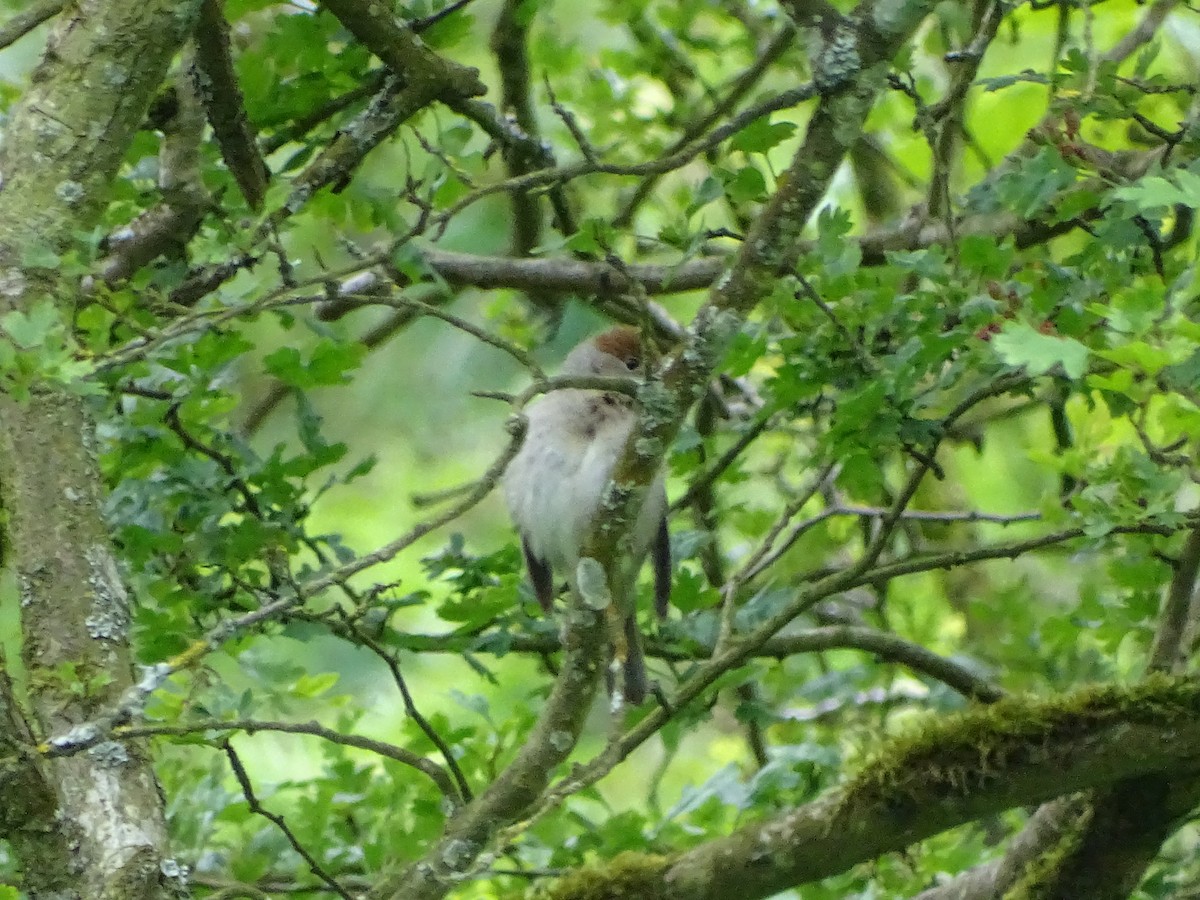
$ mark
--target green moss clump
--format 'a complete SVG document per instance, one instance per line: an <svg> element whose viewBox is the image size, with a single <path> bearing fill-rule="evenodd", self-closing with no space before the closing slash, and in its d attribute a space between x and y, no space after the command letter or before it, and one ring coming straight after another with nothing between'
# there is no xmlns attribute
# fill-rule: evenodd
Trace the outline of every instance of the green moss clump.
<svg viewBox="0 0 1200 900"><path fill-rule="evenodd" d="M910 786L914 794L928 795L931 782L961 796L1000 776L1014 763L1029 762L1075 736L1084 737L1093 730L1118 722L1144 722L1168 728L1173 721L1193 721L1200 708L1200 678L1181 678L1155 674L1134 685L1099 685L1049 697L1024 696L1012 697L951 716L932 717L911 733L894 738L847 783L842 797L859 802L903 798Z"/></svg>
<svg viewBox="0 0 1200 900"><path fill-rule="evenodd" d="M1057 838L1028 863L1020 878L1004 893L1003 900L1040 900L1047 896L1054 896L1056 891L1061 887L1054 876L1062 865L1080 846L1084 835L1092 820L1093 808L1085 802L1079 810L1062 814L1073 816L1074 821L1064 828Z"/></svg>
<svg viewBox="0 0 1200 900"><path fill-rule="evenodd" d="M547 892L537 895L545 900L655 900L666 896L662 878L673 861L672 857L654 854L623 852L611 860L598 865L585 867L559 880Z"/></svg>

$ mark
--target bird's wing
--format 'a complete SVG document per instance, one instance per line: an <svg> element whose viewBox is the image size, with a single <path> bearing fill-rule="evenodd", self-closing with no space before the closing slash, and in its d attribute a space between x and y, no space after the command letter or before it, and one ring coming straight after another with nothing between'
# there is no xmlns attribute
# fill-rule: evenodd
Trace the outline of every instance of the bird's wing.
<svg viewBox="0 0 1200 900"><path fill-rule="evenodd" d="M527 539L522 534L522 548L531 583L536 597L543 610L548 613L552 610L554 595L554 587L552 569L548 562L534 554Z"/></svg>
<svg viewBox="0 0 1200 900"><path fill-rule="evenodd" d="M672 566L670 540L666 515L664 510L650 548L654 577L655 610L659 617L663 618L667 615L672 583Z"/></svg>

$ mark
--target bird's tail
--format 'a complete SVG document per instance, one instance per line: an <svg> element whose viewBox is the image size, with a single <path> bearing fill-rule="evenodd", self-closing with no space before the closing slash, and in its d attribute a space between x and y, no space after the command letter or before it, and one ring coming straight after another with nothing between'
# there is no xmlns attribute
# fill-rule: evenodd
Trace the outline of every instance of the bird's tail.
<svg viewBox="0 0 1200 900"><path fill-rule="evenodd" d="M634 706L640 705L645 699L648 687L645 661L635 615L631 612L626 618L624 627L625 639L625 657L622 661L624 698L627 703Z"/></svg>
<svg viewBox="0 0 1200 900"><path fill-rule="evenodd" d="M620 692L623 702L633 706L640 705L645 699L648 688L646 668L635 612L631 610L623 615L618 603L610 603L605 609L610 647L610 665L605 669L606 683L610 696L615 694L618 686L616 682L618 668L621 674Z"/></svg>

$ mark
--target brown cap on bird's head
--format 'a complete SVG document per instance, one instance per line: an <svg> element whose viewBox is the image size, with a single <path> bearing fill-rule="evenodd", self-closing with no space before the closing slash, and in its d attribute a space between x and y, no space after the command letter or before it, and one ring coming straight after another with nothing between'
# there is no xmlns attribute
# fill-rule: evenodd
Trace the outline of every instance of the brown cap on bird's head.
<svg viewBox="0 0 1200 900"><path fill-rule="evenodd" d="M635 328L628 326L616 326L602 333L594 339L595 346L600 350L623 361L628 365L630 360L634 360L633 367L640 365L642 360L642 346L639 333Z"/></svg>

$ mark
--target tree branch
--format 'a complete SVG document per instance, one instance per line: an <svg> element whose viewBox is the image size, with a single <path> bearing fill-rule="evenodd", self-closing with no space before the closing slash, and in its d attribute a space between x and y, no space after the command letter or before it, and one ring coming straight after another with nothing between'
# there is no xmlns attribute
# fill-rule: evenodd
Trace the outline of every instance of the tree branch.
<svg viewBox="0 0 1200 900"><path fill-rule="evenodd" d="M530 91L530 65L527 46L528 26L519 0L505 0L497 17L490 41L491 49L496 58L502 85L502 109L511 111L516 123L526 136L537 141L538 125ZM510 196L512 211L512 254L517 257L526 257L541 242L542 218L539 198L527 191L514 191ZM522 144L507 143L501 146L509 177L527 174L541 163L539 156L529 154Z"/></svg>
<svg viewBox="0 0 1200 900"><path fill-rule="evenodd" d="M43 23L59 14L66 5L66 0L42 0L31 7L15 14L0 27L0 48L7 47Z"/></svg>
<svg viewBox="0 0 1200 900"><path fill-rule="evenodd" d="M234 70L228 25L218 0L203 0L195 37L194 77L196 88L224 160L251 210L256 212L261 209L269 177L269 170L259 151L254 131L248 120Z"/></svg>
<svg viewBox="0 0 1200 900"><path fill-rule="evenodd" d="M857 650L873 654L886 661L899 664L947 685L970 699L992 702L1003 696L1002 690L980 674L977 668L937 654L900 636L868 627L835 625L810 629L774 637L763 642L751 655L760 658L783 659L800 654L843 649ZM544 655L557 652L562 648L559 639L553 635L497 634L428 634L392 632L386 642L389 646L415 653L488 653L502 656L512 652ZM648 637L644 649L647 656L673 662L702 661L710 658L716 648L713 642L674 641L659 637Z"/></svg>
<svg viewBox="0 0 1200 900"><path fill-rule="evenodd" d="M648 859L644 870L631 877L629 866L614 875L626 896L711 900L733 896L753 900L824 878L980 817L1128 778L1164 772L1192 772L1200 768L1200 681L1157 677L1130 688L1103 685L1048 699L1012 698L982 709L930 722L912 736L893 739L850 781L815 801L770 820L757 822L668 860ZM556 900L605 895L606 869L586 873L589 895L568 879L550 894Z"/></svg>
<svg viewBox="0 0 1200 900"><path fill-rule="evenodd" d="M1190 531L1174 565L1174 573L1167 590L1160 613L1159 624L1149 658L1148 667L1150 671L1173 672L1182 664L1189 649L1185 641L1197 587L1197 575L1200 570L1200 526Z"/></svg>
<svg viewBox="0 0 1200 900"><path fill-rule="evenodd" d="M311 735L339 745L371 752L413 768L430 778L445 797L457 806L461 802L459 790L455 783L440 766L425 757L393 744L332 730L315 721L300 723L243 719L227 720L210 719L204 721L170 725L151 723L133 726L121 726L114 729L113 736L121 740L157 736L182 736L214 732L243 732L248 735L263 731L270 732Z"/></svg>
<svg viewBox="0 0 1200 900"><path fill-rule="evenodd" d="M322 0L322 4L366 47L403 79L406 88L425 102L436 99L444 102L484 94L487 88L479 79L478 70L448 61L433 53L417 38L412 26L398 24L386 6L357 0Z"/></svg>
<svg viewBox="0 0 1200 900"><path fill-rule="evenodd" d="M163 135L159 157L159 188L163 196L162 202L140 214L132 222L110 234L101 245L107 254L97 267L101 279L108 285L114 285L130 277L143 266L167 252L182 256L183 250L199 228L206 208L211 202L200 173L200 153L205 119L188 65L175 76L174 114L160 125Z"/></svg>
<svg viewBox="0 0 1200 900"><path fill-rule="evenodd" d="M455 877L469 870L500 827L521 817L543 792L555 768L564 761L574 747L586 718L599 679L600 663L608 639L603 616L589 608L576 596L566 619L562 668L537 722L513 762L501 772L486 791L451 820L442 838L422 860L397 875L385 876L369 895L374 900L389 898L409 900L437 900L453 888Z"/></svg>

